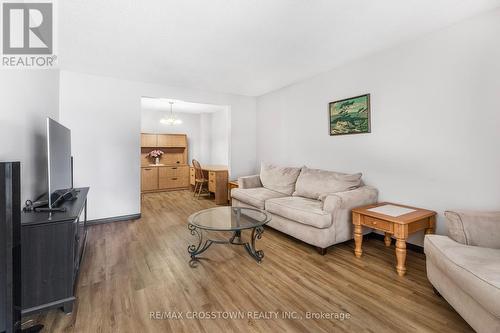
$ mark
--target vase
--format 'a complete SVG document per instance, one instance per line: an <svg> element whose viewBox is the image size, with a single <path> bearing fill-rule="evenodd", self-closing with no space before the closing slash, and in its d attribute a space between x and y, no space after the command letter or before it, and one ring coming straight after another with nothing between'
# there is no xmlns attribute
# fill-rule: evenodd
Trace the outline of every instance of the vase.
<svg viewBox="0 0 500 333"><path fill-rule="evenodd" d="M155 163L156 165L160 164L160 158L158 157L155 158Z"/></svg>

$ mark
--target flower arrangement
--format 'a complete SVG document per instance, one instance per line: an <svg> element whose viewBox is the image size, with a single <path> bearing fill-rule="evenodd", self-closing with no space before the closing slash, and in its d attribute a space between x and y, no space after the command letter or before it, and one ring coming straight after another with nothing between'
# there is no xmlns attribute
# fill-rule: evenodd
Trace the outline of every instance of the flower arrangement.
<svg viewBox="0 0 500 333"><path fill-rule="evenodd" d="M160 150L154 150L150 152L149 152L147 156L148 156L152 158L157 158L164 154L164 152Z"/></svg>
<svg viewBox="0 0 500 333"><path fill-rule="evenodd" d="M146 155L146 156L154 159L154 163L157 165L161 164L160 163L160 156L164 154L164 152L160 150L154 150L150 152Z"/></svg>

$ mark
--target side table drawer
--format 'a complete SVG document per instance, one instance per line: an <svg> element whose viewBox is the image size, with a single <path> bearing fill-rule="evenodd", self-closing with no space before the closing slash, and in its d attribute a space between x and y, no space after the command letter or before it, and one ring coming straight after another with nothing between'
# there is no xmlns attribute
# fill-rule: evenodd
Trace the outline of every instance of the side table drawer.
<svg viewBox="0 0 500 333"><path fill-rule="evenodd" d="M371 227L378 230L389 232L393 232L393 224L389 222L375 218L368 216L364 216L363 218L363 222L362 224L368 227Z"/></svg>

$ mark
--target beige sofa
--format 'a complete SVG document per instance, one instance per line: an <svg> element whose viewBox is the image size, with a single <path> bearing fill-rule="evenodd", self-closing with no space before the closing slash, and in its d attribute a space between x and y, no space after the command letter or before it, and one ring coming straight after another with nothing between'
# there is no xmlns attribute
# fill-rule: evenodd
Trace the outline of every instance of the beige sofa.
<svg viewBox="0 0 500 333"><path fill-rule="evenodd" d="M263 164L259 175L238 178L239 188L231 190L232 206L247 207L253 207L266 210L271 213L272 219L269 226L300 240L317 247L320 254L325 254L328 246L349 240L353 238L351 217L351 209L360 206L375 203L379 194L375 188L363 185L360 174L346 174L316 169L281 167Z"/></svg>
<svg viewBox="0 0 500 333"><path fill-rule="evenodd" d="M476 332L500 332L500 212L492 213L453 212L449 211L445 213L448 222L449 236L431 235L426 235L424 245L428 278L434 287L448 302L470 325Z"/></svg>

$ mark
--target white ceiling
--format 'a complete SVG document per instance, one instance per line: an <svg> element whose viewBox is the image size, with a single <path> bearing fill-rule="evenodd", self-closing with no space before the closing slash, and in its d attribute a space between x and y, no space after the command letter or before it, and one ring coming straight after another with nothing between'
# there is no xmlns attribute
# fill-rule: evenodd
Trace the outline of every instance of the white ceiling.
<svg viewBox="0 0 500 333"><path fill-rule="evenodd" d="M500 0L141 0L60 0L59 5L59 60L61 68L133 80L255 96L263 94L333 68L347 62L447 25L476 14L500 6Z"/></svg>
<svg viewBox="0 0 500 333"><path fill-rule="evenodd" d="M169 101L173 101L173 112L178 113L191 113L195 114L206 113L212 113L226 110L228 107L221 105L206 104L198 103L194 103L172 99L161 98L145 97L141 97L141 110L160 111L170 111L170 106Z"/></svg>

